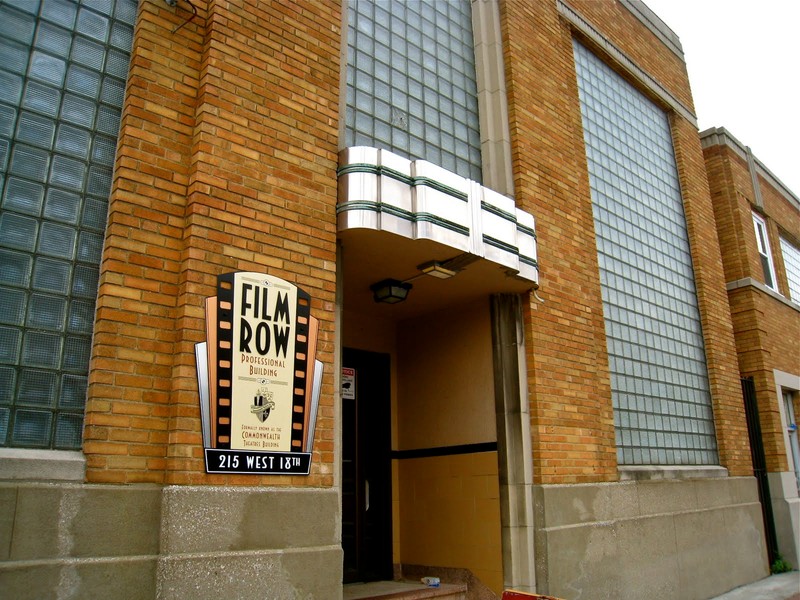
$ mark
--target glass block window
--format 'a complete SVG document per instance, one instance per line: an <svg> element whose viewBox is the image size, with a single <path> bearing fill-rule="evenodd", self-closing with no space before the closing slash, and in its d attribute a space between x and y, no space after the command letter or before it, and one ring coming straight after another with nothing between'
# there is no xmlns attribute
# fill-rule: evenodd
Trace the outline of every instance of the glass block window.
<svg viewBox="0 0 800 600"><path fill-rule="evenodd" d="M112 170L137 6L135 0L0 0L0 308L0 446L66 449L80 448L96 293Z"/></svg>
<svg viewBox="0 0 800 600"><path fill-rule="evenodd" d="M576 41L574 48L597 241L615 421L618 462L625 465L690 465L717 464L716 444L703 339L684 213L667 114Z"/></svg>
<svg viewBox="0 0 800 600"><path fill-rule="evenodd" d="M470 0L351 0L348 4L348 39L345 146L363 145L387 149L412 159L425 159L461 176L481 182L480 138Z"/></svg>
<svg viewBox="0 0 800 600"><path fill-rule="evenodd" d="M784 238L780 237L780 245L782 254L787 278L788 282L790 299L795 303L800 304L800 249Z"/></svg>

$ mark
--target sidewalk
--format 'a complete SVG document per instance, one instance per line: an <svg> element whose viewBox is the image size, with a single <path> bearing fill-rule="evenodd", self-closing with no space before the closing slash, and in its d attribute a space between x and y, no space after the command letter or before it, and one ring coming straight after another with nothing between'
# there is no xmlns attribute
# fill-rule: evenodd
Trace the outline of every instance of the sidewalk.
<svg viewBox="0 0 800 600"><path fill-rule="evenodd" d="M794 571L770 576L756 582L738 588L709 600L800 600L800 571Z"/></svg>

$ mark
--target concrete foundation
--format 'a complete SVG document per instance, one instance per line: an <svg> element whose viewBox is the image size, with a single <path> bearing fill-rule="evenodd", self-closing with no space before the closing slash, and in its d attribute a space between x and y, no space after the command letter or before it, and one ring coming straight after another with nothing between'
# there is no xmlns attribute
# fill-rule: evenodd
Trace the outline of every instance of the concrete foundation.
<svg viewBox="0 0 800 600"><path fill-rule="evenodd" d="M535 486L536 526L536 576L538 592L574 600L603 599L705 599L766 576L769 572L758 493L754 478L720 478L642 481L602 484Z"/></svg>
<svg viewBox="0 0 800 600"><path fill-rule="evenodd" d="M336 490L236 487L193 487L125 486L22 482L0 484L0 557L0 590L18 600L46 598L72 599L97 597L134 599L301 598L338 598L341 594L341 550L338 538L339 511Z"/></svg>

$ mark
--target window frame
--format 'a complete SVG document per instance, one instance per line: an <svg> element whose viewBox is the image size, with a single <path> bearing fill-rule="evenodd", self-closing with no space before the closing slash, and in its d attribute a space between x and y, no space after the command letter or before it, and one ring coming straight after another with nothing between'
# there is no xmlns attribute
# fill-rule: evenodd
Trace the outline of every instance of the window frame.
<svg viewBox="0 0 800 600"><path fill-rule="evenodd" d="M777 292L777 279L769 241L769 237L766 220L754 211L752 214L757 249L763 272L764 284L769 288Z"/></svg>
<svg viewBox="0 0 800 600"><path fill-rule="evenodd" d="M783 259L784 267L788 288L789 299L796 304L800 304L800 249L786 238L780 235L779 244ZM795 268L796 264L799 267Z"/></svg>

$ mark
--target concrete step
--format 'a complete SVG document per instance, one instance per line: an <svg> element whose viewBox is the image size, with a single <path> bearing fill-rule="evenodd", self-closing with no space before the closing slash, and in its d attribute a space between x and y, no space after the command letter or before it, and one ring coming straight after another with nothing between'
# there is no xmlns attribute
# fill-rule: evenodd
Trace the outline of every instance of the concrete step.
<svg viewBox="0 0 800 600"><path fill-rule="evenodd" d="M444 600L466 600L467 586L459 584L442 584L437 587L430 587L417 582L395 581L376 582L345 584L344 589L343 600L366 600L370 599L383 600L425 600L429 599Z"/></svg>

